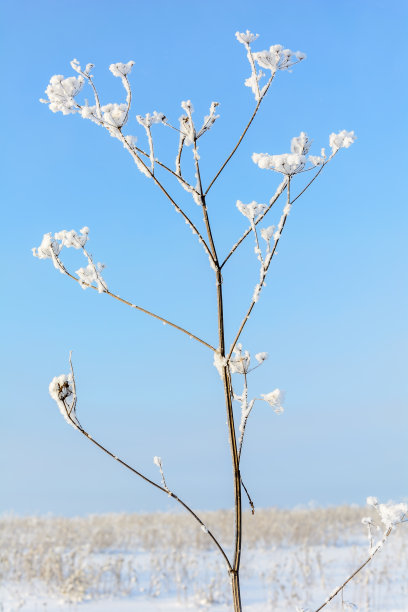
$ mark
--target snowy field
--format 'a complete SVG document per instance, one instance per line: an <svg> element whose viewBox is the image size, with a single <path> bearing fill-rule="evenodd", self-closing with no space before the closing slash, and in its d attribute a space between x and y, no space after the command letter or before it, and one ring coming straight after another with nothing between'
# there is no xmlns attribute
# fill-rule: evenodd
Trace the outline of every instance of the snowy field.
<svg viewBox="0 0 408 612"><path fill-rule="evenodd" d="M222 559L212 547L208 536L187 516L178 514L122 515L96 515L84 518L24 517L4 516L0 520L0 612L75 612L179 612L183 610L211 610L222 612L231 611L229 585ZM241 576L243 607L247 612L295 612L297 607L316 609L339 584L368 557L367 533L360 520L369 513L366 509L345 507L327 509L277 510L257 510L255 516L246 513L244 521L244 547ZM378 612L408 612L408 525L402 523L391 535L384 548L343 592L344 602L353 602L360 610ZM232 514L226 511L202 513L207 525L230 551L232 536ZM330 611L355 608L342 606L340 595L324 609Z"/></svg>

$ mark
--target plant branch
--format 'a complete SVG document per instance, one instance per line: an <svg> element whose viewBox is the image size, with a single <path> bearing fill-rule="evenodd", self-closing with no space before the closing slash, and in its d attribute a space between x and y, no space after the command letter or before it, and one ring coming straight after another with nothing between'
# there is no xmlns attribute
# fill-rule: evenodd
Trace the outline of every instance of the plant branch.
<svg viewBox="0 0 408 612"><path fill-rule="evenodd" d="M255 222L255 226L262 221L265 216L276 202L287 186L287 178L285 178L278 187L275 193L270 200L267 208L263 214L259 216ZM221 264L221 269L248 235L253 231L251 226L244 233L239 240L235 243L227 256Z"/></svg>
<svg viewBox="0 0 408 612"><path fill-rule="evenodd" d="M318 612L321 610L335 597L342 591L347 584L349 582L372 560L376 553L380 550L387 539L391 533L393 529L391 525L386 532L380 544L376 547L372 553L365 562L358 567L343 583L343 584L335 589L321 606L314 611Z"/></svg>
<svg viewBox="0 0 408 612"><path fill-rule="evenodd" d="M263 275L258 286L260 292L264 284L266 276L274 255L287 219L291 205L290 198L290 178L287 185L287 205L289 210L281 216L281 225L280 230L275 239L273 248L267 259L265 260L265 264L263 267ZM231 357L232 353L248 320L257 300L253 298L249 308L243 320L232 344L227 359L228 362Z"/></svg>
<svg viewBox="0 0 408 612"><path fill-rule="evenodd" d="M194 224L170 195L161 183L139 156L138 156L136 152L128 143L120 130L119 129L120 139L123 145L137 162L139 164L141 164L146 172L146 175L150 177L160 189L178 212L182 215L186 222L190 227L193 233L197 235L199 241L210 258L212 258L212 254L206 242L201 234Z"/></svg>
<svg viewBox="0 0 408 612"><path fill-rule="evenodd" d="M180 331L207 347L213 351L217 350L214 347L197 336L184 328L140 306L136 305L129 301L120 297L121 296L117 295L106 289L102 292L117 300L129 306L154 318ZM65 274L76 282L80 282L80 280L67 271L65 267L61 263L63 270L64 274ZM99 289L93 285L89 284L85 282L81 281L83 285L84 285L95 290Z"/></svg>
<svg viewBox="0 0 408 612"><path fill-rule="evenodd" d="M194 511L173 492L151 480L147 477L114 454L96 440L84 429L76 422L72 418L69 412L69 408L64 399L63 401L67 414L67 416L73 426L89 440L101 450L116 461L149 484L171 497L181 505L204 529L222 555L227 565L229 572L232 569L231 564L224 550L216 538Z"/></svg>
<svg viewBox="0 0 408 612"><path fill-rule="evenodd" d="M253 502L245 485L241 476L241 483L244 490L247 496L251 509L251 514L254 515L255 513L255 507Z"/></svg>
<svg viewBox="0 0 408 612"><path fill-rule="evenodd" d="M212 186L220 175L228 163L235 153L241 143L253 121L258 111L262 101L266 94L272 82L275 75L272 74L267 83L265 87L262 95L258 101L254 111L249 121L241 135L236 145L215 176L212 180L207 189L204 195L207 195Z"/></svg>

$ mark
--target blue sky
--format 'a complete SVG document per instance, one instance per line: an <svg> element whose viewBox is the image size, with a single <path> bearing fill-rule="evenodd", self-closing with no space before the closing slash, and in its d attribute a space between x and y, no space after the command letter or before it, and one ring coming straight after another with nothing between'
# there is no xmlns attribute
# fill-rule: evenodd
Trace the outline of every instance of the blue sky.
<svg viewBox="0 0 408 612"><path fill-rule="evenodd" d="M398 500L406 495L407 452L406 325L406 113L407 93L405 59L407 3L382 1L302 2L165 2L123 1L118 9L106 0L2 3L3 122L2 126L3 276L1 372L2 376L0 512L82 514L94 512L175 509L170 500L127 473L65 424L47 391L51 377L67 371L68 352L72 349L79 393L79 419L94 437L150 477L159 479L152 457L161 455L169 486L194 507L212 509L232 506L231 470L221 384L208 349L97 292L85 291L31 254L45 232L90 226L89 251L106 264L105 277L111 290L190 329L216 344L215 286L209 263L189 231L150 180L142 176L120 144L95 125L78 117L54 114L38 102L52 74L73 75L69 60L95 63L94 77L104 103L124 101L122 86L107 69L111 62L135 60L131 81L134 95L129 131L145 141L134 115L158 110L177 123L181 100L192 99L197 119L205 114L212 100L220 102L220 119L200 143L202 173L207 184L234 144L254 107L252 92L242 84L250 72L243 47L235 40L234 32L249 29L260 34L255 51L277 43L306 53L308 58L289 73L279 74L239 152L214 186L208 204L218 250L224 255L246 227L235 200L264 202L273 194L280 177L257 168L250 159L252 152L288 152L290 139L304 129L314 141L317 155L332 131L355 130L359 141L339 154L292 211L265 289L241 340L251 352L268 351L271 358L250 377L250 394L256 396L278 387L286 391L286 412L278 418L265 403L259 403L250 418L242 462L244 479L258 506L308 504L364 503L366 495ZM250 240L224 268L227 342L231 340L248 305L259 271ZM155 126L156 154L171 165L178 142L160 126ZM165 184L200 225L200 209L166 176ZM83 264L79 253L65 253L73 271ZM301 176L292 188L296 192L303 185Z"/></svg>

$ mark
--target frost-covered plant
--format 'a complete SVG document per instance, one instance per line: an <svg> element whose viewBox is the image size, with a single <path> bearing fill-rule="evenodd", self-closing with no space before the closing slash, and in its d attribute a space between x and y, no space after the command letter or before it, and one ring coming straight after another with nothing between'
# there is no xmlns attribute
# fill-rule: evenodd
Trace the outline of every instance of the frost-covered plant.
<svg viewBox="0 0 408 612"><path fill-rule="evenodd" d="M215 276L218 313L218 347L214 346L186 329L111 292L102 276L103 265L95 262L85 247L89 236L89 228L45 234L40 246L32 251L39 259L51 259L55 268L79 283L83 289L92 288L170 325L204 345L212 352L214 365L219 373L224 391L230 447L232 460L235 503L235 536L233 556L229 557L219 541L199 516L167 486L161 457L153 457L160 472L161 484L153 481L126 463L95 440L81 425L76 415L77 398L72 363L70 374L55 377L50 385L50 393L67 421L103 451L150 484L174 499L190 513L221 553L230 576L234 611L242 610L239 579L242 539L242 488L247 495L253 512L255 507L241 477L240 462L247 421L256 401L265 401L278 415L283 412L283 392L278 388L251 398L249 394L248 377L253 370L263 364L268 356L265 351L255 354L256 365L251 368L251 356L240 344L241 334L262 291L270 266L294 203L309 187L341 148L348 148L355 140L355 132L343 130L329 136L330 155L322 148L319 155L310 155L311 141L304 131L292 138L289 152L274 154L253 152L252 161L259 167L282 175L280 184L266 203L251 202L244 205L239 199L236 203L238 211L248 220L248 227L222 262L213 238L207 201L210 190L237 150L278 72L291 68L305 59L305 55L274 44L268 50L253 52L251 45L259 35L236 32L236 38L245 48L251 72L245 83L252 91L256 104L251 117L233 149L207 187L203 186L198 148L199 139L210 130L218 118L218 102L212 102L208 113L200 123L196 124L193 105L190 100L181 102L182 112L177 126L172 124L162 112L154 111L145 115L136 114L137 122L145 132L148 149L139 148L137 136L126 132L133 100L129 78L134 62L111 64L109 68L113 76L120 78L126 93L126 102L102 104L91 73L94 64L88 63L83 70L76 58L70 63L77 76L53 75L46 90L47 99L41 99L52 111L78 115L107 130L111 137L117 139L132 157L138 170L155 184L188 225L204 250ZM260 265L259 278L241 323L234 337L228 341L225 336L222 279L223 267L250 234L254 235L255 253ZM165 171L172 175L202 209L203 225L201 231L162 184L159 172ZM156 157L153 135L159 127L169 128L179 136L173 169ZM81 250L87 261L86 267L79 268L75 275L68 271L61 259L63 247ZM196 180L194 184L188 181L182 170L182 152L189 148ZM285 196L276 225L259 225L285 192ZM297 175L311 171L311 180L294 196ZM92 90L95 103L81 102L78 98L86 82ZM240 420L237 428L234 402L240 403ZM237 392L236 375L243 377L242 392ZM382 509L382 514L390 520L394 511Z"/></svg>

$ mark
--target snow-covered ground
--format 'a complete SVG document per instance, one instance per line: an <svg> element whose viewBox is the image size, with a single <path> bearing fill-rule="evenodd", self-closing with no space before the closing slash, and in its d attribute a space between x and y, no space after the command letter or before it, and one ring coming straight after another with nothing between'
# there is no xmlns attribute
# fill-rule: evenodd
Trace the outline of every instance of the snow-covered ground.
<svg viewBox="0 0 408 612"><path fill-rule="evenodd" d="M176 514L152 514L148 515L104 515L73 519L50 517L3 517L0 522L0 612L134 612L179 612L183 610L210 610L226 612L231 610L229 584L223 560L213 548L209 539L188 516ZM368 513L360 508L340 507L327 509L299 510L258 510L254 516L246 515L244 525L246 545L243 552L241 580L243 607L246 612L287 612L301 607L316 610L340 583L369 556L366 530L360 519ZM326 607L327 611L354 609L345 603L352 602L360 610L376 612L408 612L408 530L403 523L391 535L384 547L344 590L342 601L341 594ZM232 513L222 511L203 514L204 520L230 553Z"/></svg>

